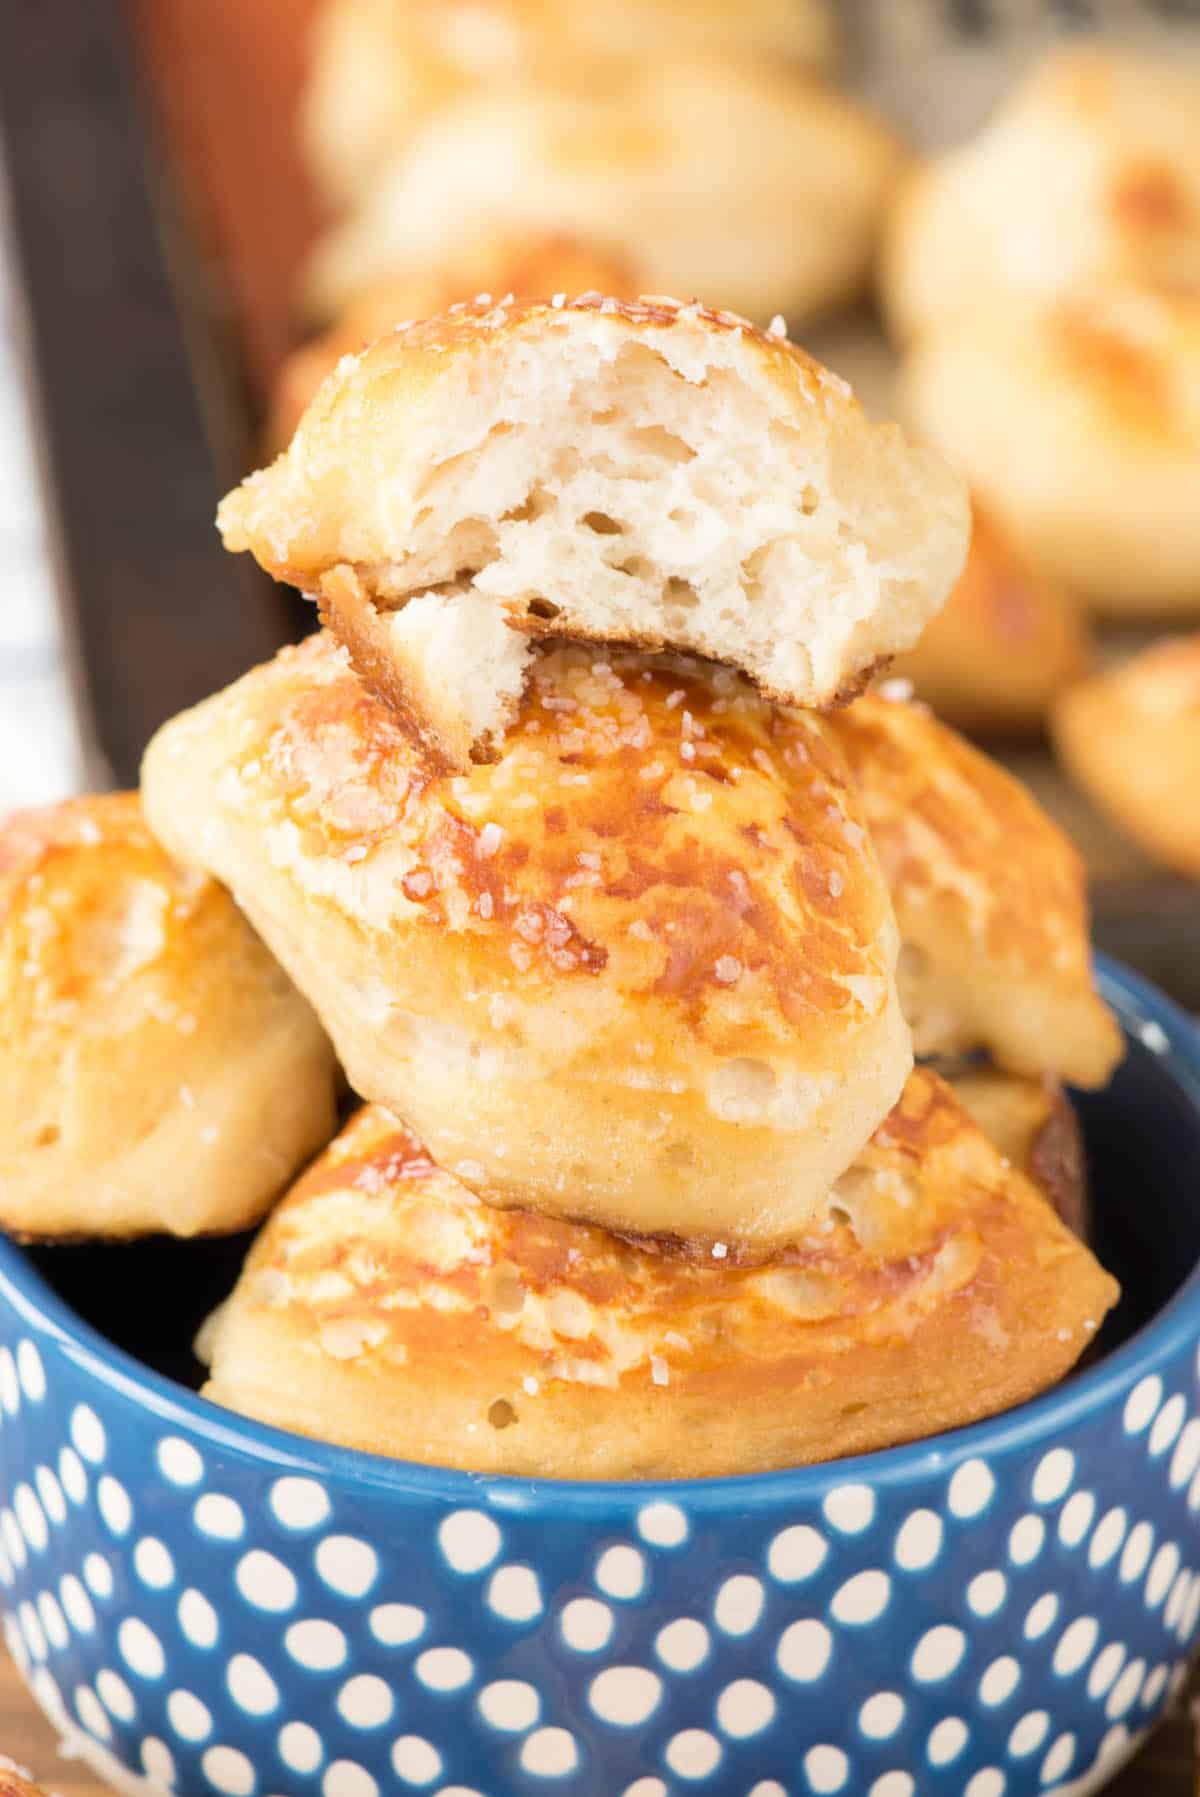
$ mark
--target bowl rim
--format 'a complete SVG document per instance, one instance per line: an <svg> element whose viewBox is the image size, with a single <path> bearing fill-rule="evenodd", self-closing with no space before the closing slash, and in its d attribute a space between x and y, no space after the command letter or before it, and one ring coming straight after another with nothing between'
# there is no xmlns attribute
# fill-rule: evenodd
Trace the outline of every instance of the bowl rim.
<svg viewBox="0 0 1200 1797"><path fill-rule="evenodd" d="M823 1497L831 1488L851 1484L893 1487L943 1472L966 1459L1021 1449L1102 1409L1186 1343L1200 1341L1200 1261L1167 1304L1123 1344L1094 1367L1012 1410L916 1441L839 1460L765 1472L673 1480L579 1481L466 1471L401 1460L303 1437L220 1408L111 1343L60 1298L18 1246L0 1235L0 1298L39 1334L56 1342L79 1369L151 1415L160 1426L261 1464L264 1475L309 1477L324 1483L413 1498L523 1512L584 1513L606 1507L685 1501L692 1513L723 1513ZM1129 1035L1154 1054L1200 1116L1200 1028L1157 988L1108 956L1094 957L1100 989Z"/></svg>

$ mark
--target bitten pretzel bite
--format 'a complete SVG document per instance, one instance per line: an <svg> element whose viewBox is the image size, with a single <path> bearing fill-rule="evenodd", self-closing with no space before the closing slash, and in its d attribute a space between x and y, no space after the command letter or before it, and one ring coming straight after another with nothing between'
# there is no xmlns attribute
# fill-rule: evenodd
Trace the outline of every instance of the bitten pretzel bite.
<svg viewBox="0 0 1200 1797"><path fill-rule="evenodd" d="M381 1108L364 1109L270 1218L232 1296L205 1327L198 1350L212 1369L205 1396L258 1420L367 1450L472 1470L573 1478L689 1477L756 1472L876 1449L958 1426L1025 1400L1062 1377L1089 1343L1118 1289L1025 1179L1002 1159L934 1073L917 1070L892 1113L798 1239L767 1266L748 1269L634 1247L591 1227L482 1205Z"/></svg>
<svg viewBox="0 0 1200 1797"><path fill-rule="evenodd" d="M917 704L870 693L829 720L850 764L877 852L890 887L902 941L897 979L917 1055L950 1055L986 1047L1002 1068L1024 1074L1051 1073L1080 1086L1103 1086L1120 1054L1120 1035L1114 1019L1094 989L1090 969L1084 868L1073 846L1016 780Z"/></svg>
<svg viewBox="0 0 1200 1797"><path fill-rule="evenodd" d="M319 387L344 355L356 353L387 332L442 311L485 290L498 299L510 294L519 301L550 301L556 293L600 290L631 301L645 285L620 258L596 250L561 232L537 238L490 236L455 245L449 260L380 278L353 295L330 328L289 355L276 381L266 437L271 456L284 450Z"/></svg>
<svg viewBox="0 0 1200 1797"><path fill-rule="evenodd" d="M114 794L16 814L0 827L0 1227L22 1237L132 1236L157 1230L183 1236L239 1230L256 1223L284 1185L329 1140L335 1125L335 1066L332 1050L316 1018L219 884L169 860L147 829L136 794Z"/></svg>
<svg viewBox="0 0 1200 1797"><path fill-rule="evenodd" d="M916 647L893 663L892 674L909 678L917 692L945 722L972 733L1018 736L1040 731L1055 695L1086 671L1089 658L1089 634L1084 615L1060 587L1040 577L984 509L976 503L971 543L963 573L942 610L930 621Z"/></svg>
<svg viewBox="0 0 1200 1797"><path fill-rule="evenodd" d="M773 708L732 672L684 659L572 647L542 652L500 760L459 777L436 774L327 638L314 638L167 725L150 745L142 777L149 818L174 849L223 877L329 1029L356 1091L398 1113L446 1167L487 1199L600 1222L629 1232L733 1243L760 1256L797 1233L896 1099L912 1060L893 982L897 937L886 892L840 752L819 717Z"/></svg>
<svg viewBox="0 0 1200 1797"><path fill-rule="evenodd" d="M900 372L901 404L913 427L951 458L1001 517L1034 563L1096 610L1113 616L1200 615L1200 509L1196 502L1200 444L1200 291L1098 288L1053 302L993 304L961 317L916 347Z"/></svg>
<svg viewBox="0 0 1200 1797"><path fill-rule="evenodd" d="M854 298L866 286L887 203L905 162L891 130L855 100L781 60L681 55L559 65L469 93L423 120L359 193L352 207L318 244L307 272L307 301L318 313L333 314L364 284L393 269L443 261L455 244L483 230L536 233L565 228L637 264L652 291L704 297L765 322L778 310L796 323Z"/></svg>
<svg viewBox="0 0 1200 1797"><path fill-rule="evenodd" d="M1200 637L1200 633L1156 643L1120 666L1100 674L1061 697L1053 715L1053 741L1065 766L1098 806L1153 857L1189 877L1200 879Z"/></svg>
<svg viewBox="0 0 1200 1797"><path fill-rule="evenodd" d="M1082 1239L1087 1240L1088 1214L1086 1164L1082 1134L1075 1108L1059 1083L1052 1078L1015 1075L984 1065L965 1067L947 1076L957 1099L1001 1153L1043 1193L1059 1216Z"/></svg>
<svg viewBox="0 0 1200 1797"><path fill-rule="evenodd" d="M732 316L663 300L624 304L593 296L560 306L473 304L394 333L342 364L317 395L285 454L226 498L218 516L227 548L250 551L270 573L313 593L362 672L446 767L496 754L528 673L535 635L550 635L680 648L743 668L769 697L814 706L856 688L876 662L912 645L961 570L969 516L963 485L931 452L908 445L894 426L870 424L845 385L791 345Z"/></svg>
<svg viewBox="0 0 1200 1797"><path fill-rule="evenodd" d="M1119 281L1184 286L1200 284L1200 78L1193 69L1143 59L1123 50L1091 44L1057 49L1046 56L975 139L917 171L903 188L886 233L882 290L891 325L900 338L935 334L961 314L1013 294L1048 297Z"/></svg>
<svg viewBox="0 0 1200 1797"><path fill-rule="evenodd" d="M542 76L576 62L594 70L598 59L660 58L684 52L753 56L823 67L832 61L836 34L826 0L749 0L734 7L725 0L589 0L585 6L559 0L327 0L317 14L303 124L309 165L322 190L334 203L350 203L429 112L465 94L530 74Z"/></svg>

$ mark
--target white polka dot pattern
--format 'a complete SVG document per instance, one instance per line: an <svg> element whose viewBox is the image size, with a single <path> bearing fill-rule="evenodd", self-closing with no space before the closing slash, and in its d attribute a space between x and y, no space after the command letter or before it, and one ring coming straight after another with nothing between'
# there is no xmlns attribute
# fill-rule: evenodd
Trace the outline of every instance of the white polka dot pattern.
<svg viewBox="0 0 1200 1797"><path fill-rule="evenodd" d="M897 1487L832 1468L807 1498L751 1506L733 1534L683 1488L636 1495L608 1511L604 1529L570 1524L571 1556L523 1510L482 1489L428 1509L406 1539L298 1465L252 1481L226 1462L215 1439L161 1427L134 1456L108 1397L73 1386L50 1432L57 1375L37 1345L16 1339L0 1355L0 1430L37 1428L36 1452L0 1492L0 1583L6 1638L17 1660L97 1752L122 1757L147 1797L194 1786L222 1797L272 1797L300 1780L321 1797L376 1797L393 1788L479 1797L496 1765L518 1797L611 1789L615 1797L821 1797L921 1797L922 1769L970 1797L1012 1797L1026 1789L1080 1793L1124 1758L1177 1685L1200 1621L1200 1557L1192 1547L1200 1504L1200 1366L1146 1373L1123 1395L1106 1428L1002 1456L968 1451ZM874 1687L862 1665L890 1665L889 1684ZM1114 1426L1132 1468L1111 1453Z"/></svg>
<svg viewBox="0 0 1200 1797"><path fill-rule="evenodd" d="M501 1549L502 1541L500 1530L492 1518L477 1510L463 1510L454 1513L445 1519L438 1531L439 1546L448 1564L454 1571L464 1574L474 1574L480 1572L494 1561Z"/></svg>
<svg viewBox="0 0 1200 1797"><path fill-rule="evenodd" d="M659 1659L673 1671L683 1673L691 1672L703 1664L709 1653L710 1635L706 1627L694 1618L679 1618L661 1630L655 1640L655 1652Z"/></svg>
<svg viewBox="0 0 1200 1797"><path fill-rule="evenodd" d="M598 1674L589 1688L588 1700L592 1710L606 1722L616 1725L631 1727L645 1722L658 1706L662 1692L662 1679L656 1674L640 1666L613 1666Z"/></svg>

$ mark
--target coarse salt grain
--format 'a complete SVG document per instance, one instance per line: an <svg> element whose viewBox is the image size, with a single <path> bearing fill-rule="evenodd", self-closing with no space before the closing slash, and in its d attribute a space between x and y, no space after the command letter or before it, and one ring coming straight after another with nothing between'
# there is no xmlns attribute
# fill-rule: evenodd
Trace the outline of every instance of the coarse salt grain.
<svg viewBox="0 0 1200 1797"><path fill-rule="evenodd" d="M669 1366L661 1356L651 1355L650 1360L651 1373L653 1384L666 1387L669 1383Z"/></svg>
<svg viewBox="0 0 1200 1797"><path fill-rule="evenodd" d="M563 291L552 295L551 305L555 309L562 309L566 302L566 295Z"/></svg>
<svg viewBox="0 0 1200 1797"><path fill-rule="evenodd" d="M876 689L878 696L888 702L905 703L913 699L914 689L911 679L896 677L881 682Z"/></svg>
<svg viewBox="0 0 1200 1797"><path fill-rule="evenodd" d="M728 1252L728 1248L726 1243L718 1241L713 1244L711 1251L712 1259L721 1260L727 1257Z"/></svg>
<svg viewBox="0 0 1200 1797"><path fill-rule="evenodd" d="M839 898L844 893L844 882L839 870L831 869L828 875L828 889L832 897Z"/></svg>
<svg viewBox="0 0 1200 1797"><path fill-rule="evenodd" d="M742 965L738 959L731 955L723 955L717 959L714 968L714 973L717 980L724 984L735 984L740 977L742 970Z"/></svg>
<svg viewBox="0 0 1200 1797"><path fill-rule="evenodd" d="M491 857L497 852L503 840L504 833L501 827L493 822L486 823L478 836L478 853L484 857Z"/></svg>
<svg viewBox="0 0 1200 1797"><path fill-rule="evenodd" d="M486 920L492 918L494 910L494 902L490 892L485 892L480 895L478 903L478 914Z"/></svg>
<svg viewBox="0 0 1200 1797"><path fill-rule="evenodd" d="M674 689L667 697L665 703L666 709L670 710L674 709L682 702L686 695L684 689Z"/></svg>
<svg viewBox="0 0 1200 1797"><path fill-rule="evenodd" d="M776 314L771 320L767 329L767 335L774 338L783 339L787 337L787 322L781 314Z"/></svg>
<svg viewBox="0 0 1200 1797"><path fill-rule="evenodd" d="M686 740L681 743L680 750L680 754L682 759L687 762L691 762L695 760L696 751L695 747L691 741Z"/></svg>
<svg viewBox="0 0 1200 1797"><path fill-rule="evenodd" d="M526 1393L531 1396L537 1395L540 1389L540 1385L538 1379L532 1376L525 1376L522 1381L523 1388Z"/></svg>

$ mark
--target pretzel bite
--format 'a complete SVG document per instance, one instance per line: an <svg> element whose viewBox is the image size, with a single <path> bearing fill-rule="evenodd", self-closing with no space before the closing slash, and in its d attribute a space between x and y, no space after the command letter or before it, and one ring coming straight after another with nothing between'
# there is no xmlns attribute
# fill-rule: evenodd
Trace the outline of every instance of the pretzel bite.
<svg viewBox="0 0 1200 1797"><path fill-rule="evenodd" d="M1145 59L1113 47L1091 44L1058 48L1045 56L975 139L928 164L903 185L885 237L881 294L897 337L935 336L959 316L1012 294L1047 297L1119 282L1193 286L1200 282L1200 77L1193 69Z"/></svg>
<svg viewBox="0 0 1200 1797"><path fill-rule="evenodd" d="M1189 636L1159 641L1120 666L1103 672L1061 697L1053 715L1053 738L1062 762L1097 805L1154 858L1185 875L1200 880L1200 632Z"/></svg>
<svg viewBox="0 0 1200 1797"><path fill-rule="evenodd" d="M0 1754L0 1797L52 1797L43 1788L33 1782L28 1772L6 1757Z"/></svg>
<svg viewBox="0 0 1200 1797"><path fill-rule="evenodd" d="M585 6L558 0L325 0L315 20L309 87L304 108L304 141L310 169L328 199L347 205L429 113L463 95L531 74L540 79L572 62L593 70L602 59L654 59L686 52L753 57L824 67L834 59L836 32L827 0L754 0L732 7L727 0L589 0Z"/></svg>
<svg viewBox="0 0 1200 1797"><path fill-rule="evenodd" d="M1095 990L1090 972L1085 874L1077 851L1015 779L934 717L925 705L870 693L830 720L852 769L875 846L889 883L902 940L897 978L918 1055L950 1055L985 1047L1003 1069L1022 1074L1050 1073L1083 1087L1104 1085L1122 1051L1117 1024Z"/></svg>
<svg viewBox="0 0 1200 1797"><path fill-rule="evenodd" d="M236 1231L256 1223L288 1180L333 1134L336 1068L330 1046L314 1015L220 885L203 874L170 861L147 829L136 794L113 794L16 814L0 827L0 1227L21 1237L127 1237L160 1230L182 1236Z"/></svg>
<svg viewBox="0 0 1200 1797"><path fill-rule="evenodd" d="M542 652L501 759L462 776L437 775L328 638L314 638L167 725L150 746L142 777L148 815L165 840L224 879L330 1030L356 1092L392 1108L465 1184L495 1204L519 1204L640 1234L726 1242L759 1257L796 1234L896 1099L912 1060L892 978L898 941L886 892L839 749L818 716L774 709L732 672L680 658L566 647Z"/></svg>
<svg viewBox="0 0 1200 1797"><path fill-rule="evenodd" d="M1118 1288L1021 1174L1004 1161L933 1072L917 1070L895 1109L801 1235L766 1267L748 1268L637 1248L592 1227L483 1205L378 1106L361 1111L273 1215L254 1246L233 1295L206 1325L198 1350L211 1366L207 1397L262 1421L358 1448L459 1468L533 1476L607 1479L745 1474L876 1449L958 1426L1027 1399L1062 1377L1089 1343Z"/></svg>
<svg viewBox="0 0 1200 1797"><path fill-rule="evenodd" d="M287 445L320 385L345 355L356 353L389 331L443 311L455 303L485 291L499 299L508 294L520 301L550 301L556 293L598 290L632 300L644 285L618 256L598 251L559 231L537 238L490 235L455 245L447 261L385 275L351 296L329 328L293 352L284 363L276 382L266 436L270 455L279 454Z"/></svg>
<svg viewBox="0 0 1200 1797"><path fill-rule="evenodd" d="M444 261L456 243L490 230L534 234L565 227L644 269L651 291L703 297L765 321L781 310L795 323L843 304L865 289L887 205L904 166L904 154L890 129L854 99L784 61L681 54L557 65L466 93L423 119L354 196L350 208L317 244L306 275L306 299L317 314L334 315L356 289L393 269Z"/></svg>
<svg viewBox="0 0 1200 1797"><path fill-rule="evenodd" d="M1200 457L1200 290L1098 287L1050 303L1009 301L962 315L916 348L901 371L901 405L914 427L958 464L1037 566L1099 612L1115 617L1200 616L1200 510L1195 501Z"/></svg>
<svg viewBox="0 0 1200 1797"><path fill-rule="evenodd" d="M1039 732L1055 696L1088 669L1089 635L1083 612L1059 586L1041 577L983 508L976 503L972 537L966 565L944 608L931 620L915 648L893 663L892 674L911 680L916 692L945 722L970 733L1021 736Z"/></svg>
<svg viewBox="0 0 1200 1797"><path fill-rule="evenodd" d="M736 317L670 301L623 304L593 296L560 306L471 304L390 335L339 366L315 398L285 454L226 498L218 516L227 548L250 551L270 573L319 596L323 612L365 676L422 739L427 754L453 769L497 754L528 674L534 637L548 635L683 649L742 668L769 697L814 706L856 689L879 660L912 645L961 570L970 522L964 487L932 453L908 445L894 426L870 424L845 385L783 339L759 332Z"/></svg>
<svg viewBox="0 0 1200 1797"><path fill-rule="evenodd" d="M1086 1241L1088 1216L1086 1159L1078 1117L1063 1087L1053 1078L1013 1075L987 1065L963 1067L947 1076L957 1099L1001 1153L1042 1192L1065 1224Z"/></svg>

